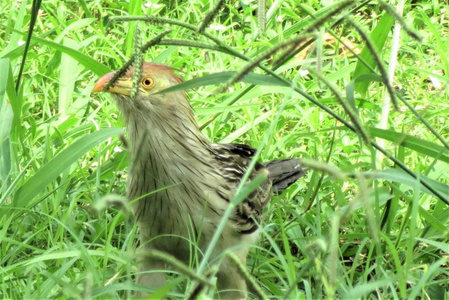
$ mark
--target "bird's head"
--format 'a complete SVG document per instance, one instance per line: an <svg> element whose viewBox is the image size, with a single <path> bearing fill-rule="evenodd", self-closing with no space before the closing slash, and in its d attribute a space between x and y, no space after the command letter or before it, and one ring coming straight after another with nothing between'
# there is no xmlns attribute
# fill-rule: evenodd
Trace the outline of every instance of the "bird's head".
<svg viewBox="0 0 449 300"><path fill-rule="evenodd" d="M191 134L198 140L204 141L204 139L194 118L194 114L186 95L183 91L172 92L168 93L158 93L158 92L182 82L181 78L173 72L173 68L161 64L149 63L142 63L141 76L138 82L138 91L136 97L132 100L131 95L133 83L134 67L129 68L126 72L121 75L115 83L105 91L111 94L117 101L118 106L125 118L129 132L132 140L137 140L139 135L144 135L151 132L151 137L156 139L168 136L175 140L185 138L185 134ZM105 75L97 81L93 89L94 92L102 92L106 84L111 80L115 73L110 73Z"/></svg>
<svg viewBox="0 0 449 300"><path fill-rule="evenodd" d="M180 92L164 93L158 94L158 92L182 82L182 78L173 72L174 68L160 64L146 62L142 64L141 77L138 83L138 91L135 99L131 99L131 92L133 84L133 78L135 71L134 67L130 67L114 84L105 91L111 93L118 102L119 106L124 113L126 117L144 114L159 115L162 117L170 117L169 115L175 113L190 113L191 109L190 105L184 92ZM96 83L93 89L94 92L103 92L104 87L112 78L116 74L113 72L102 76Z"/></svg>

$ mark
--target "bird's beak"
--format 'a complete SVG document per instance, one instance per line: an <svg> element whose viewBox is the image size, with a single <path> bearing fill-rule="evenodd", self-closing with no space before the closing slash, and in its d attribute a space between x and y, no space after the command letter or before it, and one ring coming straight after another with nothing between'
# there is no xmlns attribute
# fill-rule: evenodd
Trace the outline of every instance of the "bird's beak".
<svg viewBox="0 0 449 300"><path fill-rule="evenodd" d="M124 78L119 78L110 88L104 92L108 92L115 93L125 95L130 95L130 93L132 85L132 81L128 79L128 80ZM105 75L98 80L95 84L93 88L93 92L103 92L103 89L106 84L110 81L115 74L115 72L112 72Z"/></svg>

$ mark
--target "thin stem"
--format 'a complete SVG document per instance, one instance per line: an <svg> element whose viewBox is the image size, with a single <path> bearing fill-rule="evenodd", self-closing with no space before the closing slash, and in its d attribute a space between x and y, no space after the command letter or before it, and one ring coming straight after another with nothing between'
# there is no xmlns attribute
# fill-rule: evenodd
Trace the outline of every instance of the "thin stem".
<svg viewBox="0 0 449 300"><path fill-rule="evenodd" d="M202 33L210 24L218 14L225 3L225 0L218 0L218 1L215 6L211 9L205 17L204 20L198 29L198 32Z"/></svg>
<svg viewBox="0 0 449 300"><path fill-rule="evenodd" d="M388 73L388 79L391 85L394 79L394 75L397 63L397 58L400 42L401 27L400 23L396 22L394 26L393 36L392 41L392 48L390 56L389 68ZM382 129L388 129L388 120L390 113L390 104L391 98L388 93L385 93L382 106L381 119L380 117L379 128ZM398 11L402 16L404 5L404 0L399 0L397 7ZM385 139L378 139L379 145L384 148L385 143Z"/></svg>
<svg viewBox="0 0 449 300"><path fill-rule="evenodd" d="M431 131L440 142L449 150L449 145L446 141L430 124L413 108L404 97L399 94L396 96L401 100L403 104L405 104L410 111L419 119L421 123L427 127L429 131Z"/></svg>
<svg viewBox="0 0 449 300"><path fill-rule="evenodd" d="M131 98L134 102L137 95L139 84L140 79L142 71L143 56L143 52L141 50L140 52L141 46L140 31L138 26L138 22L136 25L134 41L134 51L133 55L134 59L134 66L135 66L132 83L130 98Z"/></svg>
<svg viewBox="0 0 449 300"><path fill-rule="evenodd" d="M316 71L312 69L307 69L312 73L319 78L319 80L323 81L324 83L334 95L347 114L354 125L354 127L359 135L362 137L365 143L369 143L370 139L368 133L364 129L362 123L361 123L357 113L354 110L343 98L339 92L338 92L336 87L327 80L323 75Z"/></svg>
<svg viewBox="0 0 449 300"><path fill-rule="evenodd" d="M233 55L227 50L212 44L207 44L194 41L183 40L179 39L164 39L159 42L158 45L168 45L173 46L171 45L180 46L191 47L211 50L228 54Z"/></svg>
<svg viewBox="0 0 449 300"><path fill-rule="evenodd" d="M23 55L22 60L17 78L16 86L15 88L16 94L19 90L20 84L27 55L31 41L32 36L35 24L36 21L38 16L40 7L42 2L42 0L33 0L33 4L32 5L30 23L29 27Z"/></svg>

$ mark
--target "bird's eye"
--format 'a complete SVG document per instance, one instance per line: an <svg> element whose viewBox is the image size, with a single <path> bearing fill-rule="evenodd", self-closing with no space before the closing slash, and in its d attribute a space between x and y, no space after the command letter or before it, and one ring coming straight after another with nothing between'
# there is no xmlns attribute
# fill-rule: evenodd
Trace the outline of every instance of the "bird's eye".
<svg viewBox="0 0 449 300"><path fill-rule="evenodd" d="M141 84L142 86L147 89L152 88L154 84L154 80L152 78L148 77L144 77L143 79L142 77Z"/></svg>

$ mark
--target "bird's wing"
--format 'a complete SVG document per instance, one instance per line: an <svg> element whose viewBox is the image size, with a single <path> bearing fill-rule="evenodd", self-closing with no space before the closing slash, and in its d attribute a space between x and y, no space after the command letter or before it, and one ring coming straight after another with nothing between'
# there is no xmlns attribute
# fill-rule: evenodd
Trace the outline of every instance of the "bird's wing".
<svg viewBox="0 0 449 300"><path fill-rule="evenodd" d="M280 194L288 187L306 174L307 169L302 166L301 165L299 160L294 158L288 158L286 159L273 160L260 164L256 164L255 170L257 171L263 168L267 169L269 173L269 178L272 183L272 192L275 194ZM256 151L256 149L244 144L212 144L213 147L228 155L235 154L236 155L231 155L235 160L240 161L243 159L243 165L244 173Z"/></svg>
<svg viewBox="0 0 449 300"><path fill-rule="evenodd" d="M269 171L269 177L272 183L272 192L276 194L280 194L288 187L306 174L307 168L302 167L299 160L294 158L288 158L286 159L275 160L263 163L262 166Z"/></svg>
<svg viewBox="0 0 449 300"><path fill-rule="evenodd" d="M221 169L220 172L226 181L234 186L233 190L236 190L247 170L251 162L251 158L254 154L256 150L247 145L239 144L212 144L216 157L220 162ZM237 230L241 233L248 234L256 231L260 222L260 217L264 208L270 199L271 193L271 181L267 180L238 205L236 211L230 218L236 225ZM261 171L265 169L262 164L256 163L255 167L249 177L250 180L257 176ZM231 197L235 196L234 193Z"/></svg>
<svg viewBox="0 0 449 300"><path fill-rule="evenodd" d="M286 158L288 159L273 160L262 164L257 163L249 178L250 181L263 170L268 170L268 180L260 186L243 201L238 206L235 213L231 218L236 224L240 233L251 233L257 230L260 219L263 209L270 200L272 193L279 194L307 173L307 169L301 166L300 161L294 158ZM234 185L236 189L247 170L256 151L256 149L243 144L222 144L214 143L211 147L215 150L217 159L221 161L221 173L227 181Z"/></svg>
<svg viewBox="0 0 449 300"><path fill-rule="evenodd" d="M232 153L240 156L249 158L253 157L256 151L256 149L244 144L229 144L222 143L218 144L212 144L213 147L220 148L224 150L226 150Z"/></svg>

